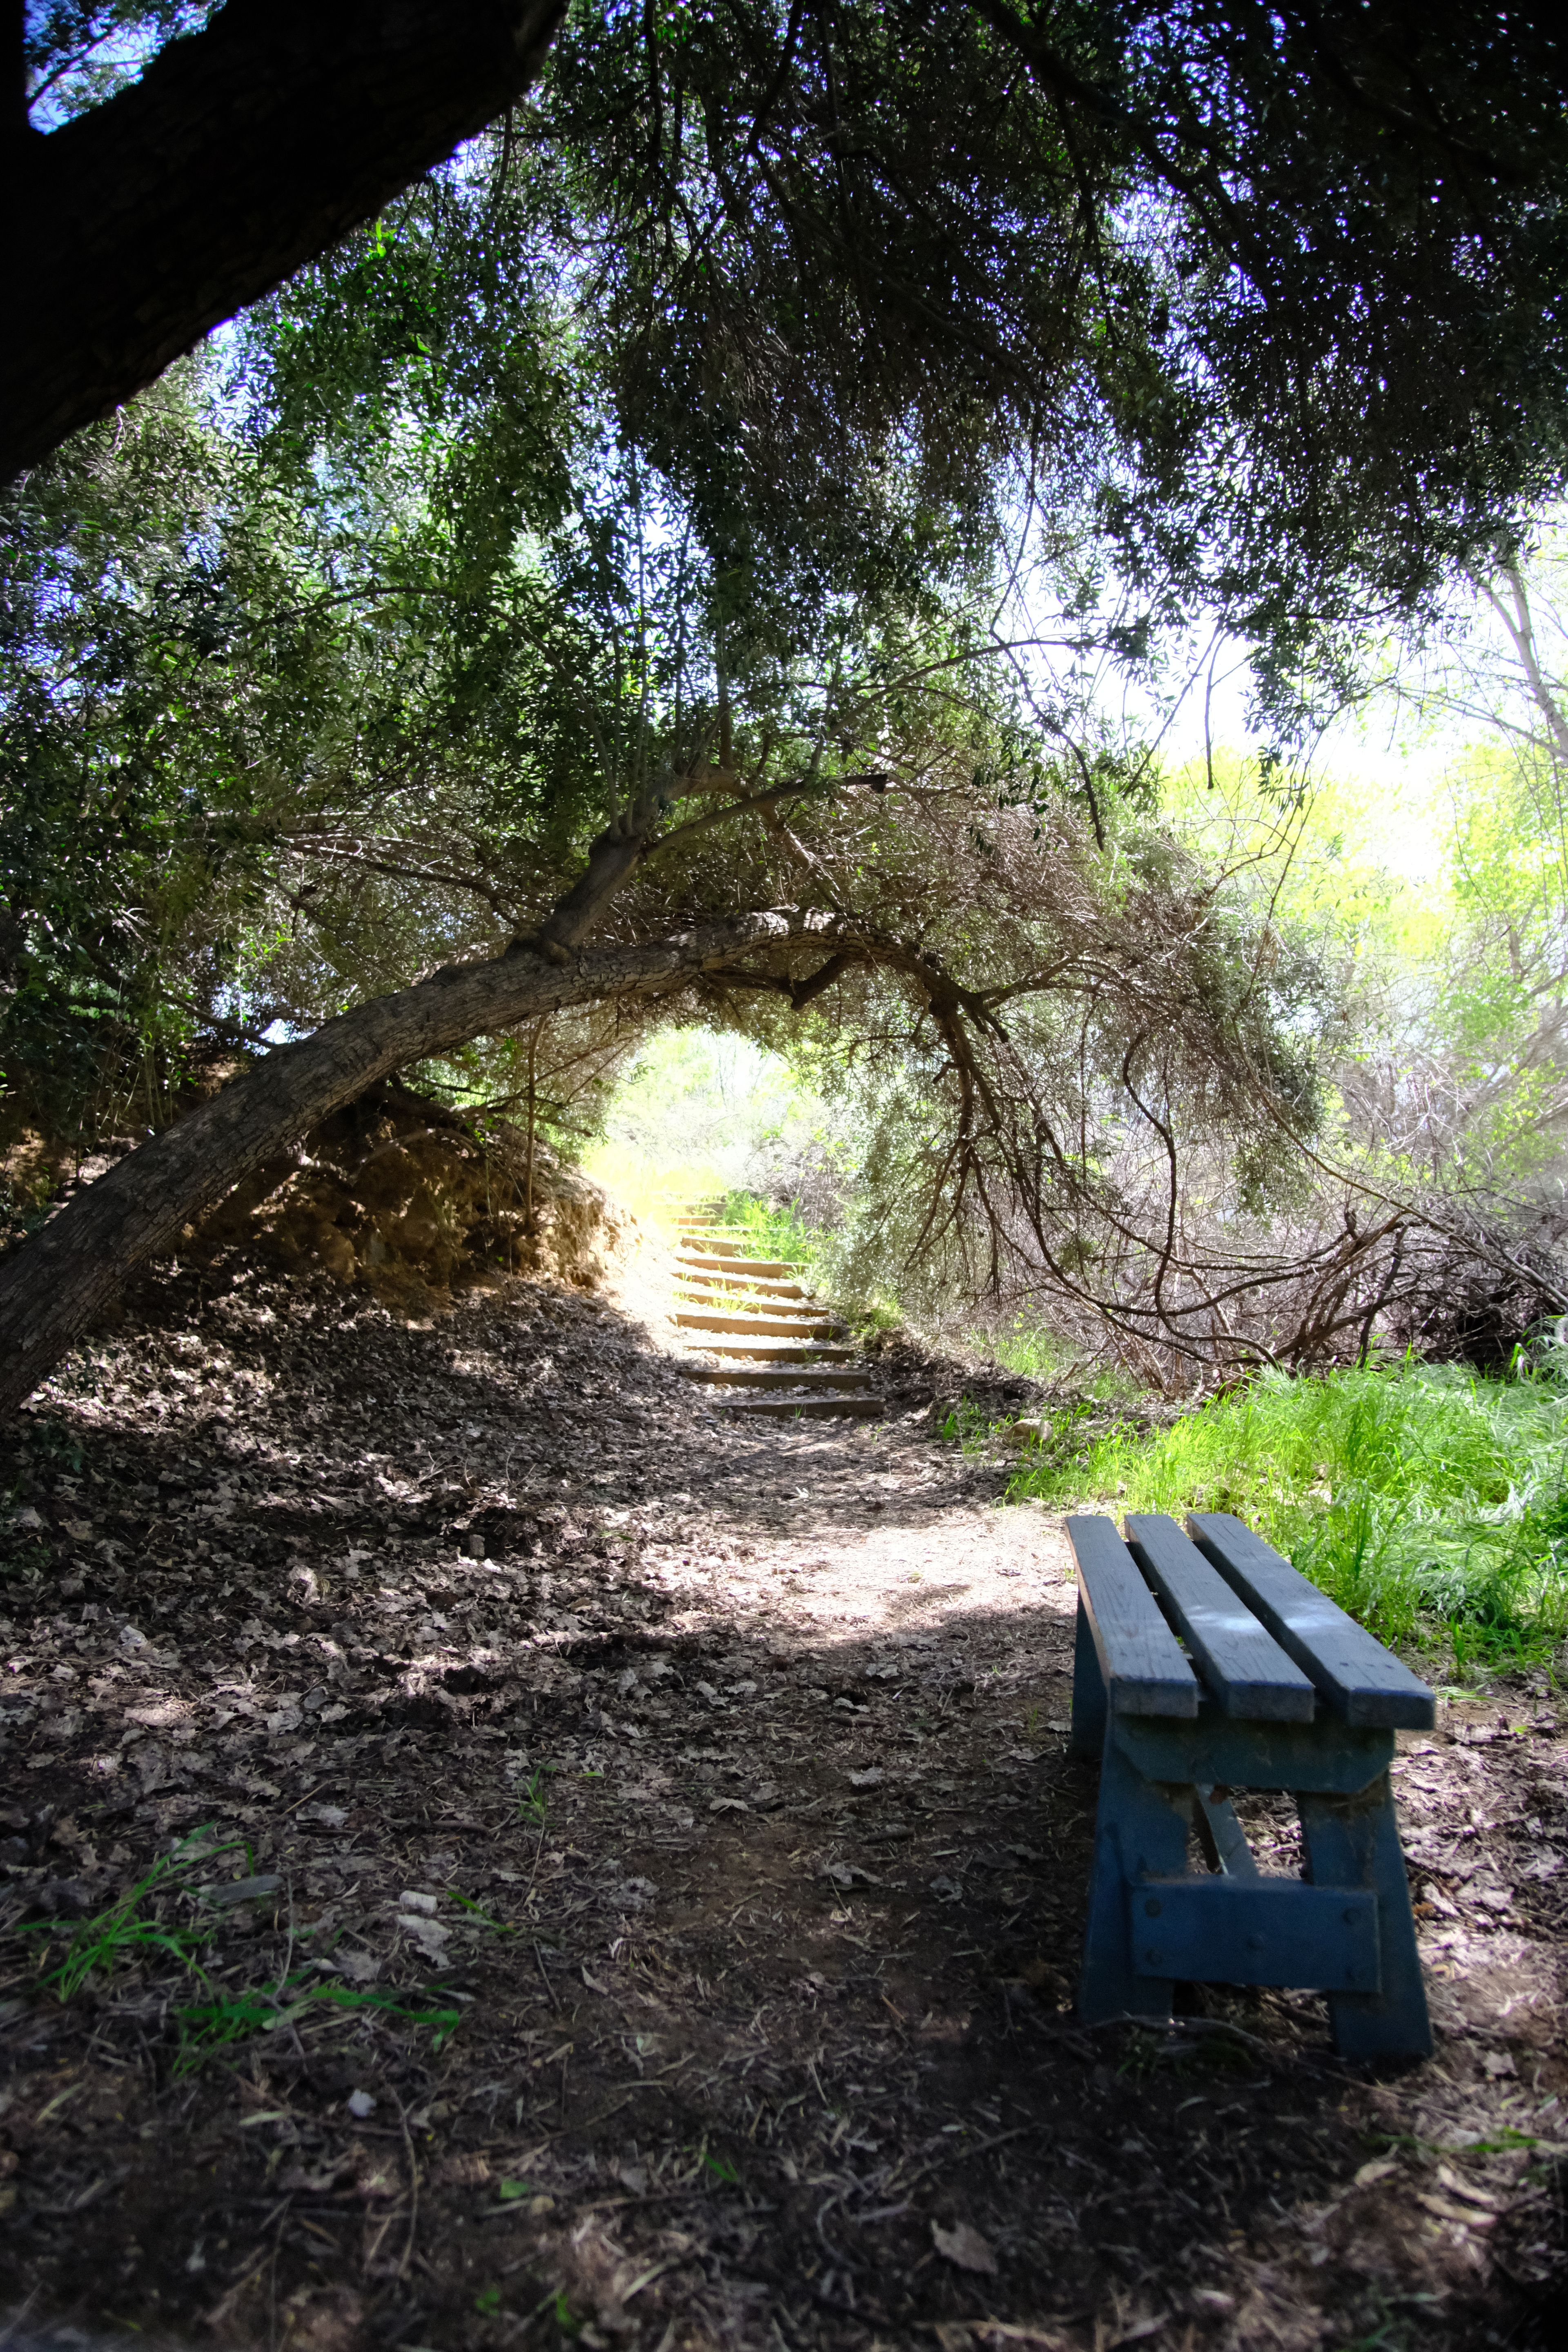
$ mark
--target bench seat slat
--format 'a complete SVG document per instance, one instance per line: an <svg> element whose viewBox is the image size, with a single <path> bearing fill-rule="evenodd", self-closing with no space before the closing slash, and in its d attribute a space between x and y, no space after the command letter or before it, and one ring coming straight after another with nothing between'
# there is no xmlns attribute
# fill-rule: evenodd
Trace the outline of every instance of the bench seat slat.
<svg viewBox="0 0 1568 2352"><path fill-rule="evenodd" d="M1075 1515L1067 1518L1066 1528L1078 1567L1079 1591L1093 1637L1110 1712L1196 1719L1201 1696L1199 1684L1137 1566L1109 1517Z"/></svg>
<svg viewBox="0 0 1568 2352"><path fill-rule="evenodd" d="M1333 1711L1351 1726L1387 1728L1430 1728L1435 1722L1435 1696L1429 1687L1318 1588L1235 1516L1226 1513L1190 1514L1186 1523L1194 1539L1229 1585L1314 1683Z"/></svg>
<svg viewBox="0 0 1568 2352"><path fill-rule="evenodd" d="M1167 1516L1130 1514L1125 1522L1125 1536L1135 1559L1150 1580L1198 1664L1205 1683L1228 1717L1255 1720L1310 1723L1317 1705L1313 1684L1216 1570Z"/></svg>

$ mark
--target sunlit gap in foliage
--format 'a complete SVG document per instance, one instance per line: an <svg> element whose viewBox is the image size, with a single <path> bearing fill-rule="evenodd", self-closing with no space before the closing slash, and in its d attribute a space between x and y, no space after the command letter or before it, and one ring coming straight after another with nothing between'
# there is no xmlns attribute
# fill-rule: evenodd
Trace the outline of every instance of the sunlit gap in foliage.
<svg viewBox="0 0 1568 2352"><path fill-rule="evenodd" d="M606 1100L601 1134L584 1156L585 1170L640 1214L679 1200L714 1200L743 1192L783 1207L792 1198L792 1180L825 1146L826 1108L784 1057L742 1034L690 1026L658 1032L637 1052Z"/></svg>

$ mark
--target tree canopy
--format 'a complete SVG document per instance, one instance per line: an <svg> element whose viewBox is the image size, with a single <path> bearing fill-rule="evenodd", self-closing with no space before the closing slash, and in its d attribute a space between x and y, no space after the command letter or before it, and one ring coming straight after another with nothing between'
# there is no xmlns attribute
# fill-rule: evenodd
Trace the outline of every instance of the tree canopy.
<svg viewBox="0 0 1568 2352"><path fill-rule="evenodd" d="M929 1106L924 1239L948 1233L980 1276L1021 1245L1087 1297L1093 1255L1147 1239L1114 1139L1131 1119L1169 1156L1184 1131L1231 1140L1245 1198L1264 1202L1321 1101L1312 1039L1322 976L1241 881L1195 858L1157 817L1147 745L1105 729L1085 684L1096 658L1152 673L1167 630L1200 615L1255 646L1261 705L1281 734L1345 679L1368 626L1419 620L1457 569L1507 547L1561 471L1558 38L1529 14L977 6L604 8L570 10L536 89L447 163L308 262L223 337L12 488L0 699L7 757L7 1068L70 1096L83 1117L159 1129L186 1046L289 1037L163 1167L164 1135L98 1185L90 1281L68 1210L5 1270L37 1370L114 1276L118 1200L142 1254L342 1091L411 1056L598 1003L635 1025L692 1002L764 1035L779 1021L832 1022ZM253 10L43 10L35 50L77 154L227 60ZM1213 1322L1213 1279L1191 1265L1180 1307L1163 1274L1138 1313L1178 1347ZM141 78L106 96L95 41L104 32L163 47Z"/></svg>
<svg viewBox="0 0 1568 2352"><path fill-rule="evenodd" d="M28 59L52 130L20 142L35 229L26 247L35 337L63 305L99 356L86 397L112 404L212 323L362 219L484 117L506 111L502 154L545 164L551 204L515 222L521 266L566 252L592 281L613 356L619 417L680 481L709 530L854 530L840 465L897 436L918 451L945 507L972 516L993 498L998 459L1022 464L1051 494L1072 478L1122 554L1178 600L1202 593L1250 628L1294 647L1306 612L1409 606L1455 553L1489 544L1557 473L1563 381L1563 44L1557 12L1535 8L1176 5L901 0L890 6L578 5L568 10L537 98L514 105L556 26L554 12L342 10L289 19L244 0L217 10L78 0L33 11ZM129 380L110 382L117 323L175 268L205 275L203 315L147 330ZM94 61L113 40L153 61L125 88ZM152 186L126 153L178 129ZM54 365L20 338L15 383L38 386ZM92 406L28 427L33 456ZM115 204L95 206L95 185L112 173Z"/></svg>

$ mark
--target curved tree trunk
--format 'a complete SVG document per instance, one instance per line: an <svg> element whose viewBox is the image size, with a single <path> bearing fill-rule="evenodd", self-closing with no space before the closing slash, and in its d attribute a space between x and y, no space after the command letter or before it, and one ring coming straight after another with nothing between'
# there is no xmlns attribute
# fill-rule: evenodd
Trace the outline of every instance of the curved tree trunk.
<svg viewBox="0 0 1568 2352"><path fill-rule="evenodd" d="M71 432L122 404L213 328L327 248L510 105L536 77L563 11L564 0L229 0L201 33L168 43L133 86L54 131L42 135L8 110L0 131L12 269L0 378L0 480L46 455Z"/></svg>
<svg viewBox="0 0 1568 2352"><path fill-rule="evenodd" d="M143 1145L73 1198L0 1267L0 1412L14 1412L109 1303L134 1265L165 1247L256 1166L375 1081L411 1062L546 1013L614 996L644 997L797 940L832 947L836 924L819 916L756 913L647 943L569 951L549 940L542 950L521 943L494 961L444 968L409 989L378 999L329 1022L306 1040L277 1050L184 1119Z"/></svg>

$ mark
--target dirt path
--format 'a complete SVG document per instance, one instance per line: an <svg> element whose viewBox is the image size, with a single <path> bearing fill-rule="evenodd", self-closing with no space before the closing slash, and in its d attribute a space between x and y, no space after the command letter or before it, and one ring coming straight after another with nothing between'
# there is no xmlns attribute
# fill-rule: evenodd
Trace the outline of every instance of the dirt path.
<svg viewBox="0 0 1568 2352"><path fill-rule="evenodd" d="M1555 1705L1521 1686L1447 1711L1436 1738L1410 1740L1400 1772L1441 2040L1437 2061L1384 2081L1337 2062L1310 1998L1207 1992L1173 2033L1079 2031L1070 2015L1095 1783L1065 1752L1072 1599L1059 1526L1035 1508L998 1508L1001 1473L933 1440L922 1414L876 1424L723 1424L679 1374L657 1265L614 1305L523 1284L424 1328L259 1280L95 1349L41 1400L5 1475L16 1498L2 1618L0 2301L46 2343L124 2330L323 2352L564 2344L762 2347L1459 2345L1548 2341L1562 2271L1563 1738ZM181 1841L209 1831L247 1849L192 1863L161 1916L200 1935L204 1984L165 1949L118 1955L62 2005L38 1970Z"/></svg>

